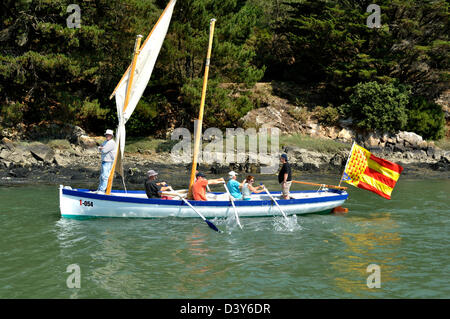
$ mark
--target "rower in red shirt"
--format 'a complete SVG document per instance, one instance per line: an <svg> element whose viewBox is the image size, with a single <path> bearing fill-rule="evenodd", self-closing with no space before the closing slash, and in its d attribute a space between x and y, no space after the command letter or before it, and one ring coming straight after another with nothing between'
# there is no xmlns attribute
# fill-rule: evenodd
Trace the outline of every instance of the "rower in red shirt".
<svg viewBox="0 0 450 319"><path fill-rule="evenodd" d="M212 185L216 184L225 183L225 180L222 178L217 179L207 180L204 174L200 172L199 171L196 175L196 180L193 185L192 188L192 192L194 200L205 201L207 200L206 195L206 189L207 185Z"/></svg>

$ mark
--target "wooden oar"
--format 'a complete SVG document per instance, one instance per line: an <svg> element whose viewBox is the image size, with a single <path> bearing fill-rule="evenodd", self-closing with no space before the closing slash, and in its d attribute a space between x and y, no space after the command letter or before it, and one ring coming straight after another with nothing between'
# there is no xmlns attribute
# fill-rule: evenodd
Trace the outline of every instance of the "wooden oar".
<svg viewBox="0 0 450 319"><path fill-rule="evenodd" d="M285 218L287 220L288 220L287 216L283 210L281 208L278 203L270 193L265 186L263 186L265 191L273 201L276 205Z"/></svg>
<svg viewBox="0 0 450 319"><path fill-rule="evenodd" d="M177 195L180 198L189 206L205 221L210 228L218 232L221 232L213 223L209 221L198 211L180 194L175 191L171 188L171 191Z"/></svg>
<svg viewBox="0 0 450 319"><path fill-rule="evenodd" d="M234 199L230 192L229 191L227 185L226 187L226 183L223 184L229 197L231 202L234 209L234 211L236 218L237 223L241 229L243 228L240 222L236 207L235 206Z"/></svg>
<svg viewBox="0 0 450 319"><path fill-rule="evenodd" d="M337 189L342 190L346 190L347 188L348 187L344 187L331 185L320 184L307 182L297 181L294 180L291 182L295 183L308 185L317 186L322 186L324 187Z"/></svg>

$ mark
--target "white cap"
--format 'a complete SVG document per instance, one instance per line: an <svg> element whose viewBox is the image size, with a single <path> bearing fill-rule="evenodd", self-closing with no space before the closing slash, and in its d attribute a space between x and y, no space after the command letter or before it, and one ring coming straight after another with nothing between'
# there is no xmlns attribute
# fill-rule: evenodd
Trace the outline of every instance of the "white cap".
<svg viewBox="0 0 450 319"><path fill-rule="evenodd" d="M104 135L114 135L114 134L113 130L109 129L107 129Z"/></svg>
<svg viewBox="0 0 450 319"><path fill-rule="evenodd" d="M158 173L157 172L153 170L149 170L147 173L147 177L148 175L149 177L158 175Z"/></svg>
<svg viewBox="0 0 450 319"><path fill-rule="evenodd" d="M227 174L231 177L233 177L239 174L235 173L237 172L231 171Z"/></svg>

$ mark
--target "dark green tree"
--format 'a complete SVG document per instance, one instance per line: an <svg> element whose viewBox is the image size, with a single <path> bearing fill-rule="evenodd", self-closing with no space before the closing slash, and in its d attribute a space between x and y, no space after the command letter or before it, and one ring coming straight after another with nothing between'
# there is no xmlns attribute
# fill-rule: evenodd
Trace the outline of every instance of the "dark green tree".
<svg viewBox="0 0 450 319"><path fill-rule="evenodd" d="M352 94L349 98L350 102L341 106L341 110L344 116L352 118L355 126L361 129L368 131L378 130L382 132L389 132L393 133L405 128L408 118L407 107L410 96L409 92L406 87L402 85L396 86L392 83L386 84L380 84L376 82L368 82L366 83L360 83L356 85Z"/></svg>

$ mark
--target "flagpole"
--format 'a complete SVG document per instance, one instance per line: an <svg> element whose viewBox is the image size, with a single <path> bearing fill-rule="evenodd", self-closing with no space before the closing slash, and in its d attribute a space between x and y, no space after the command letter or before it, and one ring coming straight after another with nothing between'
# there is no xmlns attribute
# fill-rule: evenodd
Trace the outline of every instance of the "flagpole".
<svg viewBox="0 0 450 319"><path fill-rule="evenodd" d="M205 100L207 85L208 76L210 63L210 59L213 41L214 28L216 19L210 19L210 29L209 42L206 61L205 64L205 70L203 84L201 100L199 113L198 124L196 132L195 131L194 149L192 165L190 178L188 198L192 199L192 186L194 182L197 165L200 144L200 140L202 132L202 125L204 109Z"/></svg>
<svg viewBox="0 0 450 319"><path fill-rule="evenodd" d="M341 176L340 181L338 185L339 188L342 182L343 177L345 173L345 171L347 167L349 160L352 154L353 149L355 144L355 142L354 140L349 154L349 155L347 159L346 164L344 168L343 172Z"/></svg>
<svg viewBox="0 0 450 319"><path fill-rule="evenodd" d="M137 35L135 43L134 54L131 67L131 70L127 85L127 88L123 110L124 113L128 105L134 76L136 65L137 58L139 54L140 48L140 44L143 37L142 35ZM108 180L106 192L107 196L111 194L112 184L114 177L117 160L120 150L120 138L117 144L117 150Z"/></svg>

